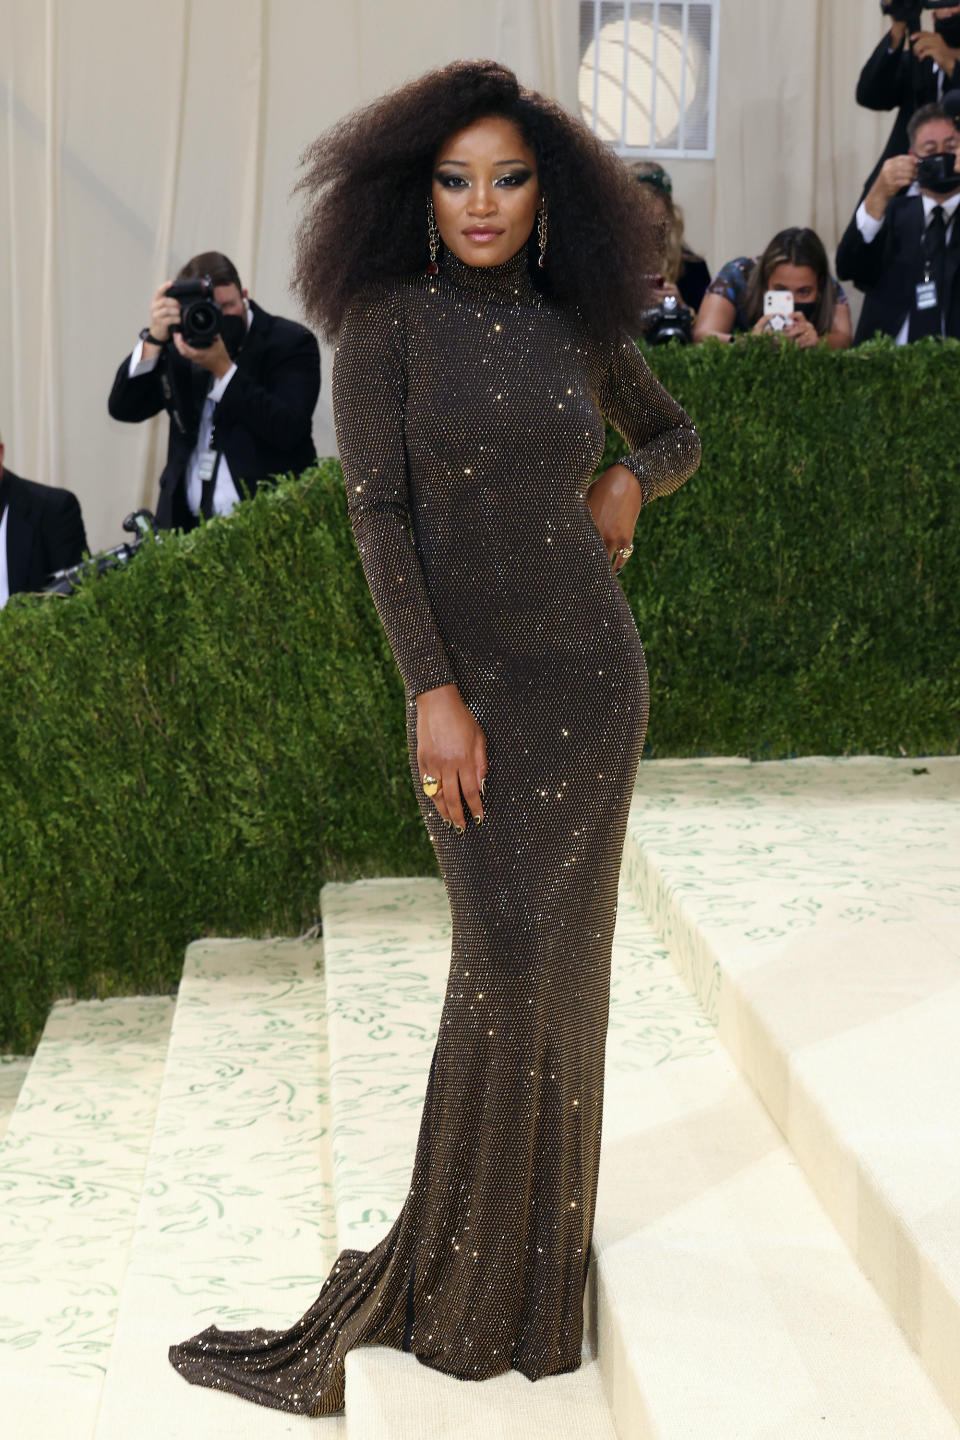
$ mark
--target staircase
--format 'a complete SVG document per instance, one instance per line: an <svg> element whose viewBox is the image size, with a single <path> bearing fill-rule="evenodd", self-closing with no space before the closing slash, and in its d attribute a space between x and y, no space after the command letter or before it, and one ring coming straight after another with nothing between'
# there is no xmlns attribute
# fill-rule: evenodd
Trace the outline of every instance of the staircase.
<svg viewBox="0 0 960 1440"><path fill-rule="evenodd" d="M307 1421L189 1386L166 1364L166 1346L204 1327L286 1326L310 1304L339 1247L366 1248L388 1229L405 1196L449 955L449 916L437 880L373 880L323 889L323 942L203 941L189 947L179 997L56 1006L33 1062L0 1065L0 1370L1 1432L15 1440L240 1440L313 1434L372 1440L569 1437L573 1440L958 1440L960 1422L960 759L657 763L642 766L625 851L611 1002L603 1156L584 1362L579 1372L533 1385L516 1373L473 1386L453 1381L383 1347L355 1351L347 1361L347 1415Z"/></svg>

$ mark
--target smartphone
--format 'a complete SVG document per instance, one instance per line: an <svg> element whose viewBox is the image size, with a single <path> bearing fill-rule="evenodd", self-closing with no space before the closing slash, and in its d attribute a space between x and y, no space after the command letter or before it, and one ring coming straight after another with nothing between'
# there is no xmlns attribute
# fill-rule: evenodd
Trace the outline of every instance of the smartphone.
<svg viewBox="0 0 960 1440"><path fill-rule="evenodd" d="M771 317L771 328L778 331L783 329L789 321L795 309L793 293L784 289L783 291L767 291L764 295L764 316Z"/></svg>

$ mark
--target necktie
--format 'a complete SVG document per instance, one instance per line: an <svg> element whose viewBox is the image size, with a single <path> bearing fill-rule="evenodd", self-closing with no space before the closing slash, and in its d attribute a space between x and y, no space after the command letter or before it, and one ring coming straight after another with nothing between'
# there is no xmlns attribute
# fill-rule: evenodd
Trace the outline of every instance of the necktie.
<svg viewBox="0 0 960 1440"><path fill-rule="evenodd" d="M923 266L923 280L936 284L937 304L927 309L917 309L915 300L911 316L909 339L913 341L927 335L942 335L941 310L943 291L946 226L943 207L935 205L924 233L922 244Z"/></svg>
<svg viewBox="0 0 960 1440"><path fill-rule="evenodd" d="M945 247L946 225L943 207L937 204L933 210L926 229L924 240L925 257L931 268L931 279L934 265L940 266Z"/></svg>
<svg viewBox="0 0 960 1440"><path fill-rule="evenodd" d="M213 504L217 470L219 466L220 455L218 451L210 476L202 480L200 514L209 520L213 514ZM212 421L214 404L208 393L204 400L203 421L208 422ZM212 426L208 431L205 423L202 428L207 435L208 446L212 447L214 443L214 438ZM208 391L213 388L214 380L212 374L209 378Z"/></svg>
<svg viewBox="0 0 960 1440"><path fill-rule="evenodd" d="M220 455L218 451L211 474L208 478L203 479L201 483L201 491L200 512L206 520L213 516L213 503L217 471L219 467Z"/></svg>

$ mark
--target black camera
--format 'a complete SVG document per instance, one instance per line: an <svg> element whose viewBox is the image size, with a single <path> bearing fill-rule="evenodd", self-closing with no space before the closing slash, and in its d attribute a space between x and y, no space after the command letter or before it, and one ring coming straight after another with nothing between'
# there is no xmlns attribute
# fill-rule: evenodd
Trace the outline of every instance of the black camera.
<svg viewBox="0 0 960 1440"><path fill-rule="evenodd" d="M917 182L920 187L938 194L950 194L955 189L960 188L960 176L956 172L956 155L950 152L938 152L920 159L917 164Z"/></svg>
<svg viewBox="0 0 960 1440"><path fill-rule="evenodd" d="M905 22L910 33L920 30L923 10L935 10L945 8L955 3L957 0L881 0L881 11L893 21Z"/></svg>
<svg viewBox="0 0 960 1440"><path fill-rule="evenodd" d="M85 578L125 565L133 558L148 536L156 536L156 522L152 513L144 509L140 509L127 516L123 523L123 529L134 536L133 540L97 553L67 569L56 571L49 577L44 592L66 596L75 592Z"/></svg>
<svg viewBox="0 0 960 1440"><path fill-rule="evenodd" d="M648 345L653 346L675 341L685 344L692 344L692 316L690 310L673 295L667 295L656 308L647 313L643 339Z"/></svg>
<svg viewBox="0 0 960 1440"><path fill-rule="evenodd" d="M213 299L214 286L209 276L199 278L176 281L168 287L166 294L181 303L181 322L170 329L180 331L186 344L194 348L201 349L210 347L221 332L221 308Z"/></svg>

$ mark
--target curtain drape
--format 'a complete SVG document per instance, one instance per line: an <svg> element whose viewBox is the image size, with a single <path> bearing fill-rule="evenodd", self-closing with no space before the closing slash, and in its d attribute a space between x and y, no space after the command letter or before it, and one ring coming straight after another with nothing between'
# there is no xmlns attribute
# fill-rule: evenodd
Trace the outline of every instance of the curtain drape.
<svg viewBox="0 0 960 1440"><path fill-rule="evenodd" d="M790 4L771 4L761 0L723 0L721 37L714 214L706 243L715 266L737 254L759 252L779 229L789 225L810 225L817 230L831 254L853 211L864 179L881 151L894 117L861 110L854 101L858 72L884 32L878 5L869 0L790 0Z"/></svg>

